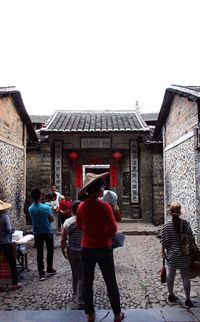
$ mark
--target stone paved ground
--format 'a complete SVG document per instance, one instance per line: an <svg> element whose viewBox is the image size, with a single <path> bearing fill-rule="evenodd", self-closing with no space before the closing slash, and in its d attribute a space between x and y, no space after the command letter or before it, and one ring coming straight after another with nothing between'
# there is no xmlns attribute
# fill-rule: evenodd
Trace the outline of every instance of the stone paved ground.
<svg viewBox="0 0 200 322"><path fill-rule="evenodd" d="M128 236L126 238L125 247L114 250L116 272L121 298L122 307L125 309L132 308L154 308L169 307L167 300L167 293L166 284L162 285L159 278L159 271L161 266L160 249L159 239L155 236L149 235ZM61 254L60 243L60 237L58 234L56 243L54 265L58 272L57 274L48 278L44 281L40 283L36 267L36 252L34 247L28 257L30 272L22 272L23 281L23 289L16 291L10 291L6 288L0 291L0 310L62 310L70 308L69 304L72 299L71 278L71 271L68 263ZM106 309L110 308L106 293L106 289L98 268L97 267L94 285L94 298L97 309ZM192 290L191 294L196 306L200 307L200 278L192 279ZM183 306L184 300L184 294L182 284L180 280L180 276L178 273L175 286L176 293L180 300L178 307Z"/></svg>

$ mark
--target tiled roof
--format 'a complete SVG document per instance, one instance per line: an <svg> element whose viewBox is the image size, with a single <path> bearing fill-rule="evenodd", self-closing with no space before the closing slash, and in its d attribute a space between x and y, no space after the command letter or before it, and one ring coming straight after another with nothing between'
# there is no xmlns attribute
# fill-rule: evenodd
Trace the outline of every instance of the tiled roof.
<svg viewBox="0 0 200 322"><path fill-rule="evenodd" d="M142 113L141 115L145 121L145 122L149 123L148 122L156 121L158 117L158 113Z"/></svg>
<svg viewBox="0 0 200 322"><path fill-rule="evenodd" d="M45 115L29 115L30 119L31 119L32 123L44 123L48 120L49 116Z"/></svg>
<svg viewBox="0 0 200 322"><path fill-rule="evenodd" d="M189 86L175 85L171 85L169 89L174 90L172 89L177 90L183 93L184 93L189 96L189 95L193 95L199 97L200 97L200 86Z"/></svg>
<svg viewBox="0 0 200 322"><path fill-rule="evenodd" d="M140 114L132 111L96 111L98 112L90 111L75 111L77 112L69 111L57 111L49 120L45 128L42 128L41 132L112 132L143 131L150 131L147 125L143 119Z"/></svg>

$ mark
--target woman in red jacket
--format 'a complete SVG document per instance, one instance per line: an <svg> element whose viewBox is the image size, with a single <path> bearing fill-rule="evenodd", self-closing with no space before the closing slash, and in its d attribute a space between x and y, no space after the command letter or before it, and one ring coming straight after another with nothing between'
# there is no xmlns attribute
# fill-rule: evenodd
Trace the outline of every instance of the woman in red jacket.
<svg viewBox="0 0 200 322"><path fill-rule="evenodd" d="M112 239L117 230L116 222L110 205L100 199L103 195L104 187L104 183L103 179L110 174L108 172L100 175L96 175L92 173L87 173L85 183L79 193L79 197L87 194L87 200L86 200L80 204L77 210L76 224L78 229L82 230L82 236L81 247L84 275L83 298L84 296L85 311L88 322L95 322L95 313L93 301L93 287L94 275L96 263L98 263L107 287L108 295L114 315L114 322L119 322L124 318L124 314L121 312L120 297L115 274L114 262L113 258Z"/></svg>
<svg viewBox="0 0 200 322"><path fill-rule="evenodd" d="M64 199L63 199L60 201L58 210L59 212L61 224L63 224L68 217L69 219L72 215L72 206L71 197L69 193L70 192L66 192L64 195Z"/></svg>

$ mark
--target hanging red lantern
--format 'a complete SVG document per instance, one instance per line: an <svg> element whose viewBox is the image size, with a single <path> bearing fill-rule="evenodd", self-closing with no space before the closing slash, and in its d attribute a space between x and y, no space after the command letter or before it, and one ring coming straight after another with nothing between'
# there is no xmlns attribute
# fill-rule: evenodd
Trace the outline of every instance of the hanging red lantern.
<svg viewBox="0 0 200 322"><path fill-rule="evenodd" d="M73 168L75 165L76 161L79 157L79 154L75 151L71 151L73 152L69 153L69 158L72 160L73 164Z"/></svg>
<svg viewBox="0 0 200 322"><path fill-rule="evenodd" d="M117 151L117 152L112 153L112 156L116 161L117 162L121 160L123 156L122 153Z"/></svg>

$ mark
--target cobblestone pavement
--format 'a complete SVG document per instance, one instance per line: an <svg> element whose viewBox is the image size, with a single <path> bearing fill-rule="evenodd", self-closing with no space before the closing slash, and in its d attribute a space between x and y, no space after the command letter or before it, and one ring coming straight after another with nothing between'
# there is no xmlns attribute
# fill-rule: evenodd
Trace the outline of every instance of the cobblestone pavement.
<svg viewBox="0 0 200 322"><path fill-rule="evenodd" d="M167 300L167 291L166 284L160 284L159 272L162 262L160 255L160 241L156 236L148 235L128 236L126 238L125 247L114 250L116 272L121 298L122 307L125 309L132 308L154 308L169 307ZM0 310L60 310L69 309L72 298L71 277L71 271L68 261L63 257L60 247L60 235L57 236L54 259L54 265L57 270L57 274L47 278L44 282L39 281L38 274L36 267L36 252L34 248L30 251L28 259L30 272L21 272L23 288L16 291L10 291L6 288L0 291ZM97 267L94 285L94 298L96 309L110 309L105 286L99 269ZM192 289L191 296L196 306L200 307L200 278L192 279ZM175 285L175 291L181 302L175 306L182 307L184 302L184 294L182 284L178 273Z"/></svg>

